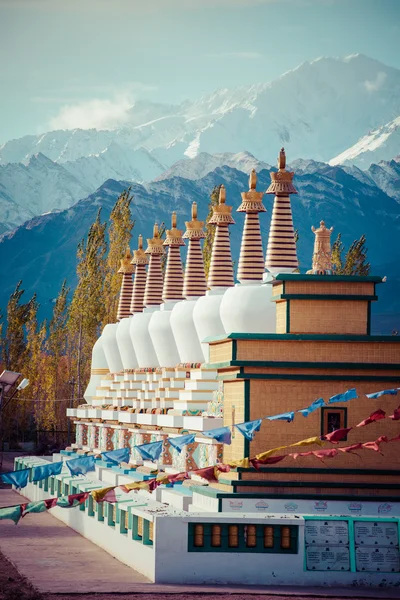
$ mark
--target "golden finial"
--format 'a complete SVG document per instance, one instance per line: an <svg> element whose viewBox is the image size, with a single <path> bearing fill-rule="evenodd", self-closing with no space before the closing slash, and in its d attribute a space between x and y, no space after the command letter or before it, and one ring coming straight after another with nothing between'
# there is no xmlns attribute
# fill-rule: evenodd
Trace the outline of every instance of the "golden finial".
<svg viewBox="0 0 400 600"><path fill-rule="evenodd" d="M249 179L249 190L255 190L256 188L257 181L257 177L255 169L253 168L250 174Z"/></svg>
<svg viewBox="0 0 400 600"><path fill-rule="evenodd" d="M198 203L194 202L192 204L192 220L196 220L197 218L197 204Z"/></svg>
<svg viewBox="0 0 400 600"><path fill-rule="evenodd" d="M160 239L159 234L159 230L158 223L155 223L153 231L153 238L147 240L148 246L145 252L147 254L164 254L163 243L162 239Z"/></svg>
<svg viewBox="0 0 400 600"><path fill-rule="evenodd" d="M177 216L175 211L173 211L171 221L172 225L171 229L166 231L166 238L162 245L171 246L184 246L185 244L182 239L182 231L177 228Z"/></svg>
<svg viewBox="0 0 400 600"><path fill-rule="evenodd" d="M278 166L279 170L284 170L286 166L286 157L284 148L282 147L280 151L279 157L278 160Z"/></svg>
<svg viewBox="0 0 400 600"><path fill-rule="evenodd" d="M225 204L226 198L226 190L224 185L223 184L220 186L219 197L219 204Z"/></svg>
<svg viewBox="0 0 400 600"><path fill-rule="evenodd" d="M192 208L191 212L192 220L188 222L185 222L186 228L183 238L192 239L201 239L205 237L205 235L202 228L204 224L204 222L197 220L197 202L192 202Z"/></svg>
<svg viewBox="0 0 400 600"><path fill-rule="evenodd" d="M118 273L126 273L130 274L134 272L134 268L132 264L131 263L132 256L131 255L129 246L128 246L125 253L124 257L121 260L121 265L119 271L118 269Z"/></svg>
<svg viewBox="0 0 400 600"><path fill-rule="evenodd" d="M154 225L153 232L153 236L154 238L158 238L159 236L159 232L158 223L155 223Z"/></svg>
<svg viewBox="0 0 400 600"><path fill-rule="evenodd" d="M133 256L133 260L132 258L131 264L135 265L142 264L148 264L148 259L143 248L143 238L141 233L138 237L138 249L134 251Z"/></svg>
<svg viewBox="0 0 400 600"><path fill-rule="evenodd" d="M177 224L177 218L175 210L174 212L173 210L172 215L171 224L173 229L176 228Z"/></svg>
<svg viewBox="0 0 400 600"><path fill-rule="evenodd" d="M138 249L141 250L143 249L143 238L141 233L138 238Z"/></svg>

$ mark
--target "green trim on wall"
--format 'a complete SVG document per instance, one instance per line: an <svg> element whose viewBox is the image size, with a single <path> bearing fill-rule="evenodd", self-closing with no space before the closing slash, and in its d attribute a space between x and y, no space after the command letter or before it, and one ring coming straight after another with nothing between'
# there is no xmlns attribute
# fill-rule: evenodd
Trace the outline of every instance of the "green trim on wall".
<svg viewBox="0 0 400 600"><path fill-rule="evenodd" d="M338 468L333 468L329 467L325 468L303 468L281 467L271 466L265 467L261 467L257 470L254 468L245 469L247 468L237 467L236 471L240 473L243 472L250 473L267 472L276 473L310 474L312 473L323 474L330 473L328 474L342 475L346 474L351 475L383 475L396 477L400 477L400 470L378 469L360 469Z"/></svg>
<svg viewBox="0 0 400 600"><path fill-rule="evenodd" d="M237 357L237 340L233 340L232 345L232 360L235 361L236 361Z"/></svg>
<svg viewBox="0 0 400 600"><path fill-rule="evenodd" d="M338 300L361 301L377 301L379 296L373 295L357 295L335 294L326 294L328 295L320 294L279 294L271 297L271 301L292 300Z"/></svg>
<svg viewBox="0 0 400 600"><path fill-rule="evenodd" d="M239 374L233 374L232 379L252 379L269 380L320 381L347 381L396 382L400 382L400 375L396 376L350 375L331 375L297 374L293 375L289 374L260 374L246 373L241 371Z"/></svg>
<svg viewBox="0 0 400 600"><path fill-rule="evenodd" d="M292 273L288 274L282 273L275 277L276 281L334 281L347 282L351 281L360 282L367 282L382 283L382 277L378 276L364 276L334 275L294 274Z"/></svg>
<svg viewBox="0 0 400 600"><path fill-rule="evenodd" d="M208 343L226 341L234 339L237 340L262 340L285 341L331 341L368 342L389 342L400 343L400 336L382 335L378 335L338 334L277 334L271 333L267 334L257 333L247 333L233 332L227 335L206 337L203 341Z"/></svg>
<svg viewBox="0 0 400 600"><path fill-rule="evenodd" d="M229 499L280 499L317 500L321 497L316 494L312 494L308 493L304 494L282 493L256 492L251 493L247 492L225 492L206 486L200 486L198 487L192 487L192 490L199 494L220 500ZM387 495L383 496L371 496L371 494L365 495L357 495L357 501L366 502L400 502L400 496L393 496ZM349 501L349 494L324 494L323 499L333 501Z"/></svg>

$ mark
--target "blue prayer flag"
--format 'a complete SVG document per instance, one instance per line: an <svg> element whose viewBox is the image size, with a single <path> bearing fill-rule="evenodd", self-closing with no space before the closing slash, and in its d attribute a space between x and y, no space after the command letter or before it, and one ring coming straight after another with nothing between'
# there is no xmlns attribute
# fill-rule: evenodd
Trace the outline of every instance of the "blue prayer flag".
<svg viewBox="0 0 400 600"><path fill-rule="evenodd" d="M91 471L95 471L95 461L94 456L84 456L79 458L66 461L66 464L71 474L72 475L76 475L85 474Z"/></svg>
<svg viewBox="0 0 400 600"><path fill-rule="evenodd" d="M180 454L183 447L194 442L196 434L188 434L186 435L174 438L168 438L169 443L179 452Z"/></svg>
<svg viewBox="0 0 400 600"><path fill-rule="evenodd" d="M48 477L57 475L61 473L63 466L63 461L59 461L61 462L51 463L44 465L33 467L32 477L32 481L38 481L49 478Z"/></svg>
<svg viewBox="0 0 400 600"><path fill-rule="evenodd" d="M30 467L25 469L6 473L0 475L1 478L4 483L13 485L18 488L24 488L28 483L30 471Z"/></svg>
<svg viewBox="0 0 400 600"><path fill-rule="evenodd" d="M370 394L366 394L367 397L371 399L375 399L380 397L384 395L397 395L400 388L394 388L396 389L391 389L379 391L375 393Z"/></svg>
<svg viewBox="0 0 400 600"><path fill-rule="evenodd" d="M163 440L151 443L143 444L135 447L141 455L143 459L150 460L154 460L152 461L158 460L161 454L163 445Z"/></svg>
<svg viewBox="0 0 400 600"><path fill-rule="evenodd" d="M43 500L41 501L37 501L26 504L24 509L23 510L23 516L30 513L39 513L43 512L47 510L47 506L45 501Z"/></svg>
<svg viewBox="0 0 400 600"><path fill-rule="evenodd" d="M0 508L0 520L4 520L8 519L13 520L16 525L17 525L22 515L21 508L21 504L16 506Z"/></svg>
<svg viewBox="0 0 400 600"><path fill-rule="evenodd" d="M255 420L235 425L235 426L242 434L245 438L249 440L253 440L255 432L259 431L262 423L262 419L257 419L259 420Z"/></svg>
<svg viewBox="0 0 400 600"><path fill-rule="evenodd" d="M230 427L223 427L201 432L204 436L212 438L219 442L227 445L231 445L231 431Z"/></svg>
<svg viewBox="0 0 400 600"><path fill-rule="evenodd" d="M308 417L309 413L310 414L319 408L325 406L324 398L320 398L316 400L308 407L307 408L298 410L297 412L301 413L304 417Z"/></svg>
<svg viewBox="0 0 400 600"><path fill-rule="evenodd" d="M124 448L107 452L102 452L102 458L110 461L116 464L123 462L128 462L130 457L131 450L128 446Z"/></svg>
<svg viewBox="0 0 400 600"><path fill-rule="evenodd" d="M271 421L276 420L281 420L289 422L292 422L294 419L294 412L288 412L284 413L267 417L265 418Z"/></svg>
<svg viewBox="0 0 400 600"><path fill-rule="evenodd" d="M354 399L358 398L357 393L355 388L353 388L341 394L337 394L337 395L331 397L328 402L329 404L339 402L346 402L352 399Z"/></svg>

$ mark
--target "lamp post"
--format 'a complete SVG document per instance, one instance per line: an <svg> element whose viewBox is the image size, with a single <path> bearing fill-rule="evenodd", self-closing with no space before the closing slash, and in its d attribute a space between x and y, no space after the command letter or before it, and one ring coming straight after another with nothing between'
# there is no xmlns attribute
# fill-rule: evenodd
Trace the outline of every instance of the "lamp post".
<svg viewBox="0 0 400 600"><path fill-rule="evenodd" d="M72 378L68 383L71 387L71 392L69 408L73 408L74 394L75 386L76 382L74 378ZM67 443L68 447L70 445L71 431L71 419L72 418L68 417L67 430Z"/></svg>
<svg viewBox="0 0 400 600"><path fill-rule="evenodd" d="M24 378L16 388L15 385L21 375L20 373L4 370L0 377L0 451L1 449L0 458L0 469L1 469L3 462L4 441L3 428L3 412L8 405L19 390L25 389L29 384L29 379ZM11 395L7 396L5 394L12 391Z"/></svg>

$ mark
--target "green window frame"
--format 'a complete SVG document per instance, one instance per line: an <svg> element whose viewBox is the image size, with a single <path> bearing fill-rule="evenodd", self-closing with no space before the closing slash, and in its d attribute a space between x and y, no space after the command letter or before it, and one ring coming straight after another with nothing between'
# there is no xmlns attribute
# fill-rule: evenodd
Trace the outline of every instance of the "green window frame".
<svg viewBox="0 0 400 600"><path fill-rule="evenodd" d="M243 553L248 552L281 554L298 554L298 526L292 525L284 525L224 523L189 523L188 532L188 552L226 552Z"/></svg>

